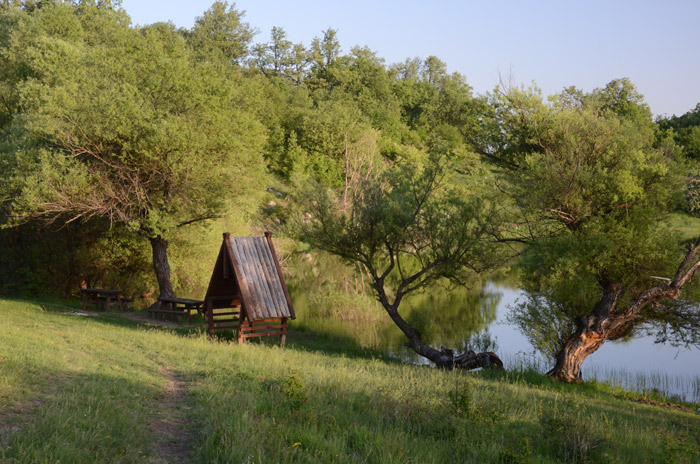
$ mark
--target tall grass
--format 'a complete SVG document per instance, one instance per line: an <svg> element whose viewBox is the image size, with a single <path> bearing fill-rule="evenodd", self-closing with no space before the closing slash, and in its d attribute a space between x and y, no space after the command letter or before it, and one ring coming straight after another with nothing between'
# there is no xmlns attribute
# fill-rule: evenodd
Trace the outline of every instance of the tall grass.
<svg viewBox="0 0 700 464"><path fill-rule="evenodd" d="M643 372L608 366L583 366L582 374L585 381L594 381L624 390L629 393L661 400L692 403L700 403L700 376L694 375L674 375L658 371ZM552 366L552 362L535 353L518 353L516 354L503 354L502 359L507 369L516 372L532 371L544 375Z"/></svg>
<svg viewBox="0 0 700 464"><path fill-rule="evenodd" d="M177 374L185 393L177 406L191 431L186 462L210 463L269 462L395 463L508 462L697 462L700 458L700 415L667 408L629 402L602 389L560 385L534 372L490 371L479 373L449 372L418 366L401 364L356 353L350 357L318 344L306 333L290 332L286 349L260 342L240 346L223 338L211 343L202 330L173 329L139 325L113 313L94 318L72 316L44 305L0 300L3 322L0 343L0 463L82 462L162 462L165 458L155 453L153 419L163 415L163 397L169 389L164 370Z"/></svg>
<svg viewBox="0 0 700 464"><path fill-rule="evenodd" d="M653 396L668 400L694 402L700 403L700 376L695 375L673 375L657 371L644 372L632 371L623 368L594 366L585 370L586 378L593 378L606 383L639 393L645 396Z"/></svg>

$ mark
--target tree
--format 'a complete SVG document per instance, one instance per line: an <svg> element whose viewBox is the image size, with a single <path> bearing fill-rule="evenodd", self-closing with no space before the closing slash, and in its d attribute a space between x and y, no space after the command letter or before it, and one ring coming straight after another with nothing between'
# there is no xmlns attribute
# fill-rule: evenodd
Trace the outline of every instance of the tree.
<svg viewBox="0 0 700 464"><path fill-rule="evenodd" d="M262 44L256 44L253 48L253 53L252 61L263 74L268 77L283 77L288 79L296 85L301 85L306 75L307 58L305 47L301 44L294 44L287 39L286 31L279 27L273 27L271 31L271 38L270 42Z"/></svg>
<svg viewBox="0 0 700 464"><path fill-rule="evenodd" d="M413 59L394 66L393 71L395 75L394 90L398 98L404 123L421 137L423 143L432 153L439 153L455 161L455 165L462 169L459 165L467 161L474 149L473 144L476 139L477 123L485 112L486 106L483 98L473 97L471 88L460 73L447 74L445 63L433 55L423 60Z"/></svg>
<svg viewBox="0 0 700 464"><path fill-rule="evenodd" d="M32 218L66 222L97 216L127 228L151 243L154 269L162 296L173 296L167 250L170 236L179 228L220 216L228 198L236 197L257 186L264 165L259 154L264 139L260 124L250 116L248 98L255 93L245 87L245 82L228 80L220 67L195 60L183 37L169 25L157 24L138 30L128 27L128 22L119 21L112 10L92 9L91 14L101 16L105 27L90 31L81 23L79 38L71 41L40 28L18 28L7 53L24 55L33 78L18 82L23 112L15 114L3 138L12 141L1 155L8 168L3 197L10 202L8 215L15 224ZM37 24L56 16L43 7L24 21ZM51 5L82 20L85 14L64 3Z"/></svg>
<svg viewBox="0 0 700 464"><path fill-rule="evenodd" d="M343 189L341 194L331 193L325 188L317 189L307 204L309 217L300 224L303 238L313 245L341 257L348 262L362 266L370 277L375 295L394 323L408 338L407 346L442 368L503 366L500 358L493 352L475 353L470 350L460 355L445 347L438 350L425 344L420 333L401 316L399 308L404 297L425 288L438 279L445 278L464 285L480 274L501 264L504 255L487 236L485 223L493 221L493 209L482 200L466 196L447 182L445 168L441 163L435 162L422 170L406 167L391 169L382 175L374 175L366 169L363 176L354 170L354 182L362 181L362 188Z"/></svg>
<svg viewBox="0 0 700 464"><path fill-rule="evenodd" d="M614 81L605 88L584 96L568 90L549 105L543 102L538 92L512 89L501 91L495 97L496 118L492 151L501 158L510 182L501 187L509 193L513 206L512 217L517 218L508 233L494 232L502 241L520 241L526 245L521 262L527 294L511 317L538 348L555 357L555 366L548 374L560 380L578 381L582 362L607 341L629 336L641 327L656 324L686 342L700 342L700 314L687 305L676 301L700 264L700 241L687 245L664 222L670 200L682 183L675 147L657 138L651 115L636 91L628 82Z"/></svg>
<svg viewBox="0 0 700 464"><path fill-rule="evenodd" d="M227 61L231 64L241 64L248 54L250 44L255 33L254 29L247 23L242 21L245 12L235 10L235 2L229 6L228 2L217 1L201 16L196 19L195 24L190 33L190 38L195 50L203 56L211 57L214 53L216 59Z"/></svg>
<svg viewBox="0 0 700 464"><path fill-rule="evenodd" d="M695 216L700 215L700 169L698 169L698 161L700 161L700 103L698 103L695 108L680 116L673 116L669 118L660 118L658 121L659 127L681 147L683 155L687 158L692 168L691 172L687 179L686 201L684 206L686 211Z"/></svg>
<svg viewBox="0 0 700 464"><path fill-rule="evenodd" d="M337 31L329 27L324 33L322 38L315 37L312 41L309 53L309 59L311 63L311 79L309 83L314 88L332 88L334 84L328 74L329 69L340 55L341 49L340 44L337 38Z"/></svg>

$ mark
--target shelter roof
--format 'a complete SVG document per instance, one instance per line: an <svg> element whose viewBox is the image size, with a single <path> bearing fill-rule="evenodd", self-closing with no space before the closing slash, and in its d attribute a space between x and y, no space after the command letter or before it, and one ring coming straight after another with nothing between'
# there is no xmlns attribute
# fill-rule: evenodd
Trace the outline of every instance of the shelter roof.
<svg viewBox="0 0 700 464"><path fill-rule="evenodd" d="M264 237L235 237L225 236L224 243L233 267L248 317L252 320L289 317L295 318L294 311L269 234Z"/></svg>

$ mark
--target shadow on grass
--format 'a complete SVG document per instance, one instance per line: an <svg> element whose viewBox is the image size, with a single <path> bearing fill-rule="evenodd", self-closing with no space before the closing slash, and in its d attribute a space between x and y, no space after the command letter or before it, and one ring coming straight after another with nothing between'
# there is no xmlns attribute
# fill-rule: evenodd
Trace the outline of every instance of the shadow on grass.
<svg viewBox="0 0 700 464"><path fill-rule="evenodd" d="M351 337L335 334L331 334L318 330L311 329L302 326L298 329L290 329L288 333L286 346L291 349L302 351L320 352L326 355L356 359L379 359L388 363L400 363L402 362L391 357L383 350L367 348L360 346L356 340Z"/></svg>
<svg viewBox="0 0 700 464"><path fill-rule="evenodd" d="M377 359L390 364L404 364L404 362L389 355L385 350L362 348L353 337L309 328L300 323L292 322L288 333L286 348L304 352L317 352L328 356L343 357L353 359ZM474 373L483 380L522 386L527 386L541 390L567 394L572 393L593 398L608 399L637 399L643 395L593 380L578 384L566 384L558 382L533 370L506 370L488 369ZM200 316L193 317L191 325L174 325L175 318L168 318L172 325L162 326L159 319L148 319L146 310L128 312L114 311L89 311L98 317L89 318L96 323L112 325L123 328L143 329L159 331L184 338L206 337L206 321ZM78 317L71 314L82 311L81 302L77 300L64 300L57 298L42 297L38 298L14 298L5 300L23 305L34 305L44 311L55 313L64 313L69 317ZM225 331L216 334L215 342L235 343L238 335L233 331ZM278 337L263 337L256 339L249 339L247 343L268 346L277 345L279 341ZM667 401L668 398L652 394L643 397L657 401ZM672 403L688 407L698 406L678 400L671 400ZM146 316L135 320L128 316L133 314Z"/></svg>
<svg viewBox="0 0 700 464"><path fill-rule="evenodd" d="M0 462L143 462L144 457L151 455L150 442L152 438L150 419L157 409L157 399L161 390L149 384L105 373L85 373L57 370L53 371L31 372L33 366L27 366L27 374L19 373L20 378L26 375L26 380L32 382L31 399L17 403L11 426L5 428L0 447ZM0 424L5 419L0 411Z"/></svg>
<svg viewBox="0 0 700 464"><path fill-rule="evenodd" d="M291 322L288 331L286 347L299 351L318 352L331 356L341 356L349 358L366 359L379 359L392 363L401 363L401 361L391 357L384 351L377 349L364 348L352 337L328 333ZM176 317L168 317L164 320L149 318L147 310L134 310L126 312L118 311L95 311L89 306L88 311L90 315L94 315L95 322L113 325L124 328L146 328L150 330L158 330L175 335L189 338L199 335L205 336L207 329L206 320L201 316L194 316L189 325L175 324ZM10 301L33 304L47 311L57 313L69 313L82 312L82 306L80 301L47 298L30 299L18 298ZM259 344L267 346L279 344L279 338L274 336L249 339L245 343ZM237 341L237 333L231 330L216 333L214 341L233 342ZM129 317L137 314L139 317Z"/></svg>

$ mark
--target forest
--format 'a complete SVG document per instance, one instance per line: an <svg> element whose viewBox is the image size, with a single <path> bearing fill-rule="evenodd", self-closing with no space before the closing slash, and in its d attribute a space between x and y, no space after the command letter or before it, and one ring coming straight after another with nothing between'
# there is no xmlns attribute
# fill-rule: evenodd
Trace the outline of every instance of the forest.
<svg viewBox="0 0 700 464"><path fill-rule="evenodd" d="M619 77L587 93L572 86L547 97L535 86L518 86L504 78L491 92L476 95L463 74L447 72L447 64L434 55L387 65L377 52L359 46L344 50L333 28L323 31L309 44L291 43L282 28L272 28L266 41L234 6L218 0L187 30L167 22L135 27L126 12L110 1L7 1L0 10L0 296L47 295L74 298L81 287L118 287L126 290L144 308L160 296L203 295L223 232L251 236L272 230L285 256L324 252L358 271L367 282L366 293L375 298L415 352L444 368L502 365L496 353L432 347L400 312L402 301L438 283L467 287L493 272L511 268L527 295L511 316L537 349L552 359L551 377L568 382L579 381L582 362L605 342L630 336L642 327L657 334L658 340L697 346L700 342L700 319L691 282L700 261L700 234L694 221L700 214L700 105L680 116L656 118L630 79Z"/></svg>

